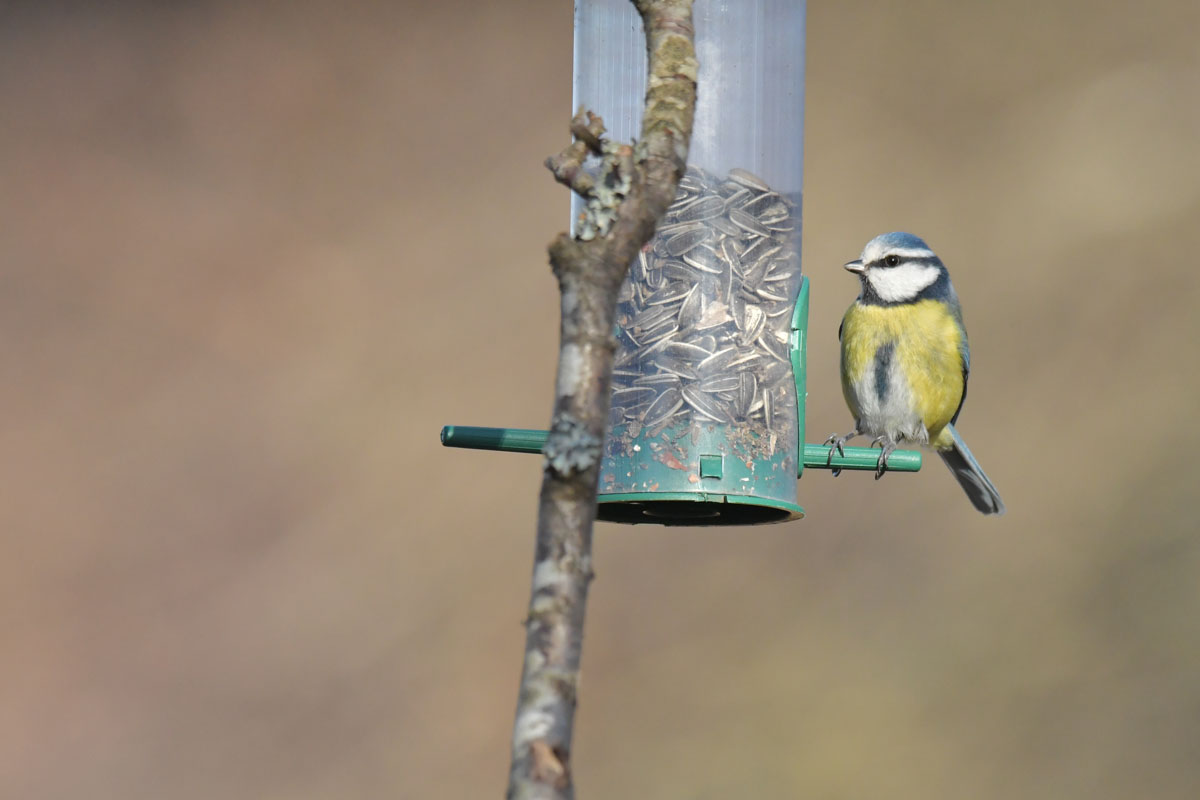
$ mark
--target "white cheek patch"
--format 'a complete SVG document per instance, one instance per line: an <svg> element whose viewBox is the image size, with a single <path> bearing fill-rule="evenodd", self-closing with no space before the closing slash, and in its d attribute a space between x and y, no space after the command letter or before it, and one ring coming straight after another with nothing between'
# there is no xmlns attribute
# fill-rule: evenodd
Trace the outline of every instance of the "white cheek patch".
<svg viewBox="0 0 1200 800"><path fill-rule="evenodd" d="M876 294L885 302L901 302L913 299L922 291L934 283L940 274L938 268L930 265L912 264L902 264L896 267L874 267L868 270L867 278Z"/></svg>

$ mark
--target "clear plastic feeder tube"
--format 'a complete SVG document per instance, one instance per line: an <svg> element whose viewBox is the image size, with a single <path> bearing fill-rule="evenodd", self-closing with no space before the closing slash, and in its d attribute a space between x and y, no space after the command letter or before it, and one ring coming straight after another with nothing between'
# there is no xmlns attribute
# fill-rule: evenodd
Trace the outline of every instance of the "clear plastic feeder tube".
<svg viewBox="0 0 1200 800"><path fill-rule="evenodd" d="M611 416L599 489L602 494L700 493L760 500L767 510L795 508L799 409L790 359L791 320L802 277L800 268L805 3L782 0L695 1L696 52L700 65L699 96L688 167L676 198L652 241L633 264L620 296ZM638 135L645 91L646 53L640 18L630 0L579 0L575 7L574 105L600 113L612 138L628 142Z"/></svg>

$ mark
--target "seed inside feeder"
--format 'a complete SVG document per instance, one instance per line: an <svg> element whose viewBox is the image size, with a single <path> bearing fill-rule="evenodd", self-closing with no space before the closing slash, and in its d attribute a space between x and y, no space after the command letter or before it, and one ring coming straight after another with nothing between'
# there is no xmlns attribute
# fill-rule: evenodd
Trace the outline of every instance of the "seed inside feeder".
<svg viewBox="0 0 1200 800"><path fill-rule="evenodd" d="M620 295L618 314L618 350L614 375L612 427L606 450L606 467L622 456L642 451L649 437L657 437L649 445L666 465L699 463L698 441L721 452L748 464L762 462L794 475L796 452L784 452L786 443L796 447L796 415L782 410L797 408L789 357L791 313L801 281L796 237L798 213L793 202L746 169L732 169L724 180L692 165L680 181L678 196L660 223L656 237L635 262ZM605 469L605 492L644 491L636 475Z"/></svg>

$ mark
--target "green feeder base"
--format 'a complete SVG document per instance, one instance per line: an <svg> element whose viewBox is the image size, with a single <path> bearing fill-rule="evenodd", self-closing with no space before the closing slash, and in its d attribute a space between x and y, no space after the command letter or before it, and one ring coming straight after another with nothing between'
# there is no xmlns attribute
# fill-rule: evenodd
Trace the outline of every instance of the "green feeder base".
<svg viewBox="0 0 1200 800"><path fill-rule="evenodd" d="M803 507L779 500L750 496L701 492L648 492L638 493L602 494L598 496L597 518L602 521L629 524L647 524L699 526L752 525L789 521L802 518L805 513Z"/></svg>
<svg viewBox="0 0 1200 800"><path fill-rule="evenodd" d="M762 496L700 491L601 492L598 496L597 519L604 521L628 524L649 524L699 526L727 526L775 523L803 518L806 512L801 506L780 499ZM440 431L443 446L512 452L541 453L548 434L542 430L446 426ZM833 453L827 445L803 444L801 465L808 468L872 471L876 470L880 451L874 448L846 446L843 454ZM890 455L888 469L893 472L917 472L922 460L920 451L896 450ZM716 464L706 464L703 456L700 465L701 480L715 476Z"/></svg>

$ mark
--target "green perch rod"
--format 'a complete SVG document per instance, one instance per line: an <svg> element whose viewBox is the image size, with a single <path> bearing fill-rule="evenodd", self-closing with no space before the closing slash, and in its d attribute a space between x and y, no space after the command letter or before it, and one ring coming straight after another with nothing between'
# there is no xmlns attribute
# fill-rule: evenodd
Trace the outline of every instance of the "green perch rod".
<svg viewBox="0 0 1200 800"><path fill-rule="evenodd" d="M541 453L547 437L547 431L541 430L460 426L444 426L440 434L443 446L475 449L527 453ZM844 447L844 456L835 454L830 462L830 446L806 443L803 447L804 468L832 468L848 470L876 470L881 452L877 449L868 447ZM916 472L921 468L922 456L921 451L896 450L888 458L888 471L901 472Z"/></svg>

